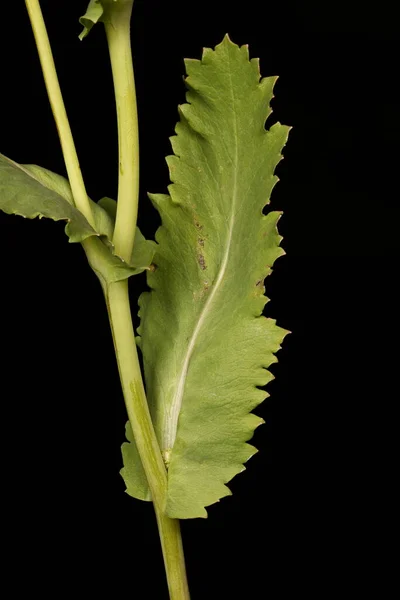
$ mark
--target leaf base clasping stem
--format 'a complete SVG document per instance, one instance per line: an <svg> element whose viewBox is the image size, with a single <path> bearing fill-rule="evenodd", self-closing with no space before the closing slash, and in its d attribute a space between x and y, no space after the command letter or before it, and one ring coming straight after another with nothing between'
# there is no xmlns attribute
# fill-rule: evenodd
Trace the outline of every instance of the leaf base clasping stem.
<svg viewBox="0 0 400 600"><path fill-rule="evenodd" d="M179 521L166 516L163 511L167 486L167 476L163 460L152 423L144 390L131 316L128 291L128 284L126 280L108 285L104 290L121 382L127 410L138 450L149 484L156 514L169 590L171 600L189 600L189 595Z"/></svg>

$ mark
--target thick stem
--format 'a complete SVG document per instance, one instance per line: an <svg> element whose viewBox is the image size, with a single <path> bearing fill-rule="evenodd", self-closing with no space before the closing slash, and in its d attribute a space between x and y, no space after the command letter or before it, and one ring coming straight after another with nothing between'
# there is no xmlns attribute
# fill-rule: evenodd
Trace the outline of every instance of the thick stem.
<svg viewBox="0 0 400 600"><path fill-rule="evenodd" d="M105 16L104 20L112 69L114 85L118 127L119 157L119 175L117 211L113 242L115 246L116 254L126 261L130 261L132 254L138 208L139 184L139 141L136 96L130 36L130 20L133 2L114 3Z"/></svg>
<svg viewBox="0 0 400 600"><path fill-rule="evenodd" d="M119 370L126 405L135 440L149 484L156 514L169 590L171 600L189 600L189 595L179 521L168 518L163 512L167 487L167 475L147 404L138 358L131 317L127 281L111 284L105 292ZM118 128L119 156L119 175L117 213L113 240L116 254L126 261L130 261L132 255L138 208L139 184L139 144L136 96L130 38L130 20L133 2L128 0L124 2L113 4L105 14L104 21L108 43L114 83Z"/></svg>
<svg viewBox="0 0 400 600"><path fill-rule="evenodd" d="M75 205L83 214L95 230L95 224L80 167L78 158L63 99L59 83L49 40L40 5L38 0L25 0L26 5L35 39L47 91L51 107L56 124Z"/></svg>
<svg viewBox="0 0 400 600"><path fill-rule="evenodd" d="M157 519L163 554L170 596L171 600L188 600L189 596L179 522L166 516L163 511L167 486L167 475L150 415L143 385L135 340L130 308L127 281L121 281L103 287L106 300L122 388L128 414L141 460L149 483Z"/></svg>

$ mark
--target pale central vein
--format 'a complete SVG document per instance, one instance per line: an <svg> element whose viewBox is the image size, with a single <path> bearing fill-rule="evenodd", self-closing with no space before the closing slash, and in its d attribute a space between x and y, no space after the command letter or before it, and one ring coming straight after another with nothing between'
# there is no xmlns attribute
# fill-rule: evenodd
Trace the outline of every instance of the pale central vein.
<svg viewBox="0 0 400 600"><path fill-rule="evenodd" d="M223 281L227 267L229 258L235 219L235 209L237 201L238 163L239 156L238 149L238 136L237 117L235 107L235 99L233 88L231 71L229 70L233 112L234 116L233 123L233 127L235 147L233 162L232 207L232 212L229 222L226 242L220 268L217 277L206 302L201 312L188 344L171 407L166 419L163 438L162 448L165 454L169 457L175 441L177 432L178 420L182 405L183 397L190 360L197 341L198 336L207 317L210 312L215 297Z"/></svg>

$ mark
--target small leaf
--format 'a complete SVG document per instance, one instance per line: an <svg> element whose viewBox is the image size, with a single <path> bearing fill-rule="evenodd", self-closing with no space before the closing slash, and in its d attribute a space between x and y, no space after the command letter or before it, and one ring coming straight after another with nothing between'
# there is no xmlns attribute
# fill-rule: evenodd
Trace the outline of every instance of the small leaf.
<svg viewBox="0 0 400 600"><path fill-rule="evenodd" d="M151 500L151 494L148 485L147 480L141 461L135 442L130 422L128 421L126 425L126 437L128 441L123 443L121 447L124 467L121 469L120 473L123 478L126 485L126 492L131 496L140 500L149 501Z"/></svg>
<svg viewBox="0 0 400 600"><path fill-rule="evenodd" d="M37 165L30 164L28 165L21 165L23 168L31 173L35 179L51 190L62 196L70 204L74 207L74 201L69 181L64 177L49 170ZM95 202L89 198L89 202L91 207L95 223L97 233L102 236L106 236L110 240L112 239L115 220L115 216L109 214L105 207ZM112 202L116 205L115 201L108 199Z"/></svg>
<svg viewBox="0 0 400 600"><path fill-rule="evenodd" d="M117 203L116 201L112 199L107 197L103 197L98 201L98 205L105 210L112 220L113 223L115 224L117 209Z"/></svg>
<svg viewBox="0 0 400 600"><path fill-rule="evenodd" d="M96 251L92 256L87 256L89 264L99 278L103 286L112 283L126 279L131 276L139 274L151 268L151 261L154 254L154 242L148 241L141 234L137 227L136 230L135 240L139 239L136 249L139 257L129 264L123 261L118 256L113 254L113 247L110 242L108 246L99 238L93 240L92 244L96 247ZM148 262L144 262L146 257Z"/></svg>
<svg viewBox="0 0 400 600"><path fill-rule="evenodd" d="M50 172L39 174L39 168L31 165L25 167L0 154L0 209L9 214L16 214L30 219L46 217L56 221L61 220L68 221L65 230L71 242L80 242L89 237L98 235L78 209L72 205L68 197L65 186L51 177Z"/></svg>
<svg viewBox="0 0 400 600"><path fill-rule="evenodd" d="M130 262L130 266L136 269L140 269L139 273L149 269L152 270L153 265L152 264L153 258L155 254L157 246L156 242L148 239L147 241L137 226L136 228L132 257Z"/></svg>
<svg viewBox="0 0 400 600"><path fill-rule="evenodd" d="M84 28L78 38L82 40L86 37L95 24L111 17L114 10L117 10L116 5L123 5L130 7L133 5L133 0L90 0L86 13L79 20L80 23Z"/></svg>
<svg viewBox="0 0 400 600"><path fill-rule="evenodd" d="M136 228L133 251L129 266L139 270L136 272L142 272L147 269L152 268L152 262L157 246L156 242L150 240L146 240L138 227ZM106 212L112 224L112 232L114 228L117 209L117 202L111 198L105 197L100 199L97 205ZM112 240L112 234L109 236Z"/></svg>
<svg viewBox="0 0 400 600"><path fill-rule="evenodd" d="M104 9L99 0L90 0L86 13L79 19L80 24L84 27L83 32L79 35L79 39L82 40L86 37L94 25L101 20L104 12Z"/></svg>
<svg viewBox="0 0 400 600"><path fill-rule="evenodd" d="M140 273L150 268L157 244L153 241L146 240L137 227L132 260L128 264L115 255L112 241L116 211L116 202L109 198L103 198L98 204L89 199L95 221L96 231L92 228L86 219L74 205L70 185L67 179L44 168L36 165L20 165L0 154L0 209L9 214L17 214L28 218L45 217L55 220L68 220L65 230L71 242L80 242L91 236L98 237L93 242L97 249L96 255L91 255L89 262L103 284L119 281Z"/></svg>

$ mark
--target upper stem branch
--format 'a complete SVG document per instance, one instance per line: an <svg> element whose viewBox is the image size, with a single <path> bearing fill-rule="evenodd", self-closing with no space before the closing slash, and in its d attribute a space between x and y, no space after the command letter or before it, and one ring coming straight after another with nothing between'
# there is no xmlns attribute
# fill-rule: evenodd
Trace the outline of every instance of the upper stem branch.
<svg viewBox="0 0 400 600"><path fill-rule="evenodd" d="M48 95L58 132L71 189L75 205L83 214L94 229L95 224L85 187L73 138L66 111L57 75L48 35L40 6L39 0L25 0L26 5L35 39Z"/></svg>
<svg viewBox="0 0 400 600"><path fill-rule="evenodd" d="M113 242L116 254L126 261L130 261L132 255L138 208L139 184L139 145L138 122L135 85L130 36L130 20L133 2L114 3L106 14L104 20L109 49L114 83L118 128L119 154L119 174L117 211Z"/></svg>

